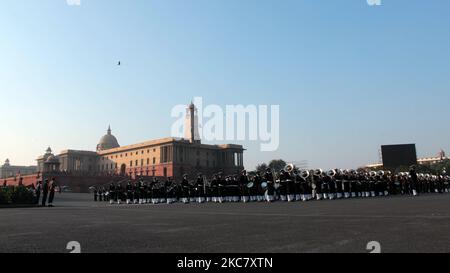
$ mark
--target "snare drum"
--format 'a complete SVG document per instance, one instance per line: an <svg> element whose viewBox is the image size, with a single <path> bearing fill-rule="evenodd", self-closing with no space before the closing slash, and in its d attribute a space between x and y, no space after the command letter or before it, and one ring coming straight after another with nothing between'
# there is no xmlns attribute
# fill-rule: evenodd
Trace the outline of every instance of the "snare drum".
<svg viewBox="0 0 450 273"><path fill-rule="evenodd" d="M251 182L247 184L247 188L251 189L252 188L254 187L254 183L252 182Z"/></svg>

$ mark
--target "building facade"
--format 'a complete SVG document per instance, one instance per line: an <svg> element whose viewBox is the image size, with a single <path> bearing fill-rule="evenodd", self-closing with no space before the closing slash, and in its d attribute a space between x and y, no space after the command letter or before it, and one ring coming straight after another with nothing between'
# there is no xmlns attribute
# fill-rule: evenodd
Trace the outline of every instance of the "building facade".
<svg viewBox="0 0 450 273"><path fill-rule="evenodd" d="M38 158L38 171L42 173L55 172L84 175L115 175L136 177L141 176L172 177L179 180L184 174L188 174L191 178L200 173L209 176L219 172L230 174L236 174L244 169L244 148L240 145L229 144L225 145L212 145L202 144L198 132L198 119L195 106L191 104L187 109L185 128L185 138L165 138L121 147L109 127L106 134L100 140L95 151L66 150L57 155L53 154L51 148L47 149L46 153Z"/></svg>
<svg viewBox="0 0 450 273"><path fill-rule="evenodd" d="M420 165L431 165L436 164L442 162L446 160L450 160L450 157L447 157L445 151L441 150L440 151L436 156L430 157L418 158L417 160L417 164ZM367 168L379 168L383 167L383 163L374 163L376 164L370 164L363 167Z"/></svg>
<svg viewBox="0 0 450 273"><path fill-rule="evenodd" d="M36 173L37 169L37 166L15 166L11 165L9 159L6 159L5 163L1 166L0 167L0 179L1 179L18 176L27 175L31 174Z"/></svg>

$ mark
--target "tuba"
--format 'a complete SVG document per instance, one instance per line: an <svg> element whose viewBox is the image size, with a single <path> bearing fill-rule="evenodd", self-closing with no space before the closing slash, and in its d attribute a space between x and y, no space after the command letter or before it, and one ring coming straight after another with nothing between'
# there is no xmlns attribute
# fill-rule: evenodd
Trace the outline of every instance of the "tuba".
<svg viewBox="0 0 450 273"><path fill-rule="evenodd" d="M293 172L296 168L294 164L288 164L284 169L285 172L289 173Z"/></svg>
<svg viewBox="0 0 450 273"><path fill-rule="evenodd" d="M314 176L322 176L323 174L323 170L321 169L316 169L314 172Z"/></svg>
<svg viewBox="0 0 450 273"><path fill-rule="evenodd" d="M300 177L306 180L310 175L310 172L307 170L303 170L302 172L301 170Z"/></svg>
<svg viewBox="0 0 450 273"><path fill-rule="evenodd" d="M337 173L336 172L335 170L330 170L327 172L327 176L331 178L335 177Z"/></svg>

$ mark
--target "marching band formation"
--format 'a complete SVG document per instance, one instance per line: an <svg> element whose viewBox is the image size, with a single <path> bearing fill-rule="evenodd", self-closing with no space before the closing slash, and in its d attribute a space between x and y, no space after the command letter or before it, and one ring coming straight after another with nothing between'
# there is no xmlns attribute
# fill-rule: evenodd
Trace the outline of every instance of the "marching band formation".
<svg viewBox="0 0 450 273"><path fill-rule="evenodd" d="M169 204L179 202L186 203L195 202L199 203L212 202L220 203L227 202L266 202L283 201L292 202L297 201L324 200L379 197L393 195L411 195L416 196L423 193L450 193L450 178L445 172L441 175L417 174L414 168L407 172L393 174L389 171L382 171L360 172L353 170L343 170L337 169L324 172L320 169L310 171L306 170L299 171L291 164L276 174L270 168L263 174L257 174L250 177L245 170L238 176L225 176L221 173L214 175L209 182L201 173L194 182L189 181L186 174L178 184L170 178L162 182L154 178L150 183L141 178L134 181L128 180L124 186L121 181L117 184L111 183L108 188L95 188L94 193L94 201L105 202L112 204L156 204L165 203Z"/></svg>

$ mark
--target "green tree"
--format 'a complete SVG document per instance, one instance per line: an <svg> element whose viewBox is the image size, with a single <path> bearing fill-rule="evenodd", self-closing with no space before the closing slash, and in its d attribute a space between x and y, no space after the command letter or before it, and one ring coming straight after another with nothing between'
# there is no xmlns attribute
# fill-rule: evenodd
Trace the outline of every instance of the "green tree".
<svg viewBox="0 0 450 273"><path fill-rule="evenodd" d="M285 168L287 165L287 164L284 160L280 159L276 160L272 160L269 164L269 168L270 168L276 172L278 172Z"/></svg>
<svg viewBox="0 0 450 273"><path fill-rule="evenodd" d="M265 163L263 163L258 165L257 164L255 172L257 172L261 174L261 173L265 173L265 172L268 167L269 166Z"/></svg>

